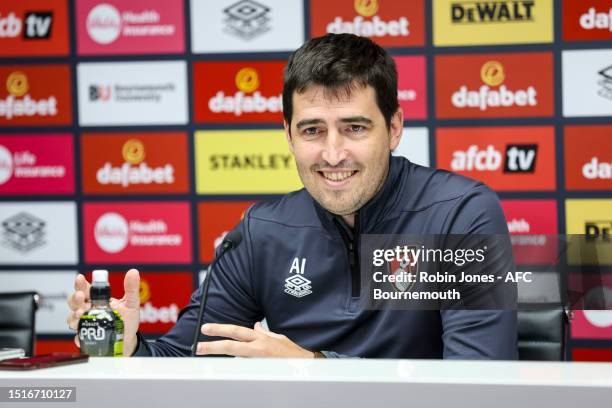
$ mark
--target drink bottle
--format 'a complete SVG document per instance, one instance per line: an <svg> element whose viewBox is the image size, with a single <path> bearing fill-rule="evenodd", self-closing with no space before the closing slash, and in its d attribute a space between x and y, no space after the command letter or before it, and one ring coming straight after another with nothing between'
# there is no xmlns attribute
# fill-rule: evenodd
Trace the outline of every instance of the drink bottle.
<svg viewBox="0 0 612 408"><path fill-rule="evenodd" d="M107 270L94 270L93 273L92 285L90 289L91 308L81 316L78 327L78 331L81 353L94 357L101 357L106 356L110 357L123 355L123 340L124 326L122 318L116 311L111 308L109 303L111 295Z"/></svg>

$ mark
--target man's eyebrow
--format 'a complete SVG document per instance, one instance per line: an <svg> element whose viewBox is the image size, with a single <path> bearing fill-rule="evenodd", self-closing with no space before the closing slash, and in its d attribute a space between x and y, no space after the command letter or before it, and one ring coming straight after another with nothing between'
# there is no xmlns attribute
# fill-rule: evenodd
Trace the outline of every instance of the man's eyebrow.
<svg viewBox="0 0 612 408"><path fill-rule="evenodd" d="M366 123L370 125L373 125L373 121L370 119L364 116L352 116L350 117L341 118L338 122L345 123L353 123L357 122Z"/></svg>
<svg viewBox="0 0 612 408"><path fill-rule="evenodd" d="M304 119L299 121L296 125L297 129L299 129L306 126L320 124L325 122L321 119L315 118L311 119Z"/></svg>

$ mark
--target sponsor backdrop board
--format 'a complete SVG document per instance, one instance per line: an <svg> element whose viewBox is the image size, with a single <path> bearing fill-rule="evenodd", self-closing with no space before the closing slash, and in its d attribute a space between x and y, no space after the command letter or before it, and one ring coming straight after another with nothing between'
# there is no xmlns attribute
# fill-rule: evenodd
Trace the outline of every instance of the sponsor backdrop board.
<svg viewBox="0 0 612 408"><path fill-rule="evenodd" d="M517 1L496 1L452 0L433 0L433 39L435 46L463 46L478 45L551 43L553 39L553 11L553 0Z"/></svg>
<svg viewBox="0 0 612 408"><path fill-rule="evenodd" d="M139 54L153 54L182 53L184 49L184 11L182 2L170 2L163 0L107 0L103 2L96 0L76 0L77 34L77 45L78 53L82 55Z"/></svg>
<svg viewBox="0 0 612 408"><path fill-rule="evenodd" d="M0 55L5 56L25 57L38 56L64 56L69 54L69 43L68 0L21 0L19 1L4 1L0 3Z"/></svg>
<svg viewBox="0 0 612 408"><path fill-rule="evenodd" d="M144 275L142 307L147 336L154 337L167 330L213 258L215 247L253 204L302 187L282 127L282 98L283 69L288 56L308 38L331 33L354 33L369 38L390 51L398 72L397 96L405 117L403 139L394 153L421 165L441 168L483 181L500 195L518 263L541 270L560 250L548 234L588 233L593 248L603 249L612 232L612 7L610 0L331 0L25 0L0 2L0 276L16 291L34 275L42 281L59 273L51 298L70 291L73 271L85 273L100 267L110 268L113 285L120 290L122 271L138 266ZM606 359L612 345L606 313L576 313L568 358L588 360ZM39 351L74 350L72 337L58 317L41 330ZM612 259L601 270L612 275ZM566 260L574 267L571 251Z"/></svg>
<svg viewBox="0 0 612 408"><path fill-rule="evenodd" d="M0 202L0 265L45 265L73 265L78 263L78 256L76 206L75 202Z"/></svg>
<svg viewBox="0 0 612 408"><path fill-rule="evenodd" d="M79 125L84 126L125 125L174 125L186 124L188 120L186 65L185 61L158 61L154 62L78 63L77 67L78 96L79 100Z"/></svg>
<svg viewBox="0 0 612 408"><path fill-rule="evenodd" d="M243 0L238 1L234 0L190 0L191 38L192 50L193 54L206 53L265 52L282 51L292 51L301 45L305 39L304 26L304 8L302 0L267 0L263 1Z"/></svg>

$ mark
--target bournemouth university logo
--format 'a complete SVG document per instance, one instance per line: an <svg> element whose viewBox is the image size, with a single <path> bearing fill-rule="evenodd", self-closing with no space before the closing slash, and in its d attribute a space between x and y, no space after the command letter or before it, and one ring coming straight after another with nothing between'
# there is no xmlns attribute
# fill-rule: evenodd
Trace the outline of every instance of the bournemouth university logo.
<svg viewBox="0 0 612 408"><path fill-rule="evenodd" d="M289 274L294 274L285 279L284 292L294 297L301 298L312 293L311 281L304 277L304 274L306 262L306 258L296 258L293 259Z"/></svg>
<svg viewBox="0 0 612 408"><path fill-rule="evenodd" d="M270 9L264 5L251 0L242 0L224 9L225 19L225 32L245 40L250 40L261 35L270 30L270 18L268 15Z"/></svg>
<svg viewBox="0 0 612 408"><path fill-rule="evenodd" d="M149 184L172 184L176 181L174 176L175 170L173 165L168 163L162 166L155 167L151 167L144 161L146 156L144 143L138 139L130 139L124 143L122 150L123 164L117 167L113 166L110 162L106 162L96 173L96 178L97 182L103 185L119 185L127 189L130 185Z"/></svg>
<svg viewBox="0 0 612 408"><path fill-rule="evenodd" d="M452 105L457 108L476 108L482 111L492 108L518 106L522 107L527 106L536 106L538 103L537 98L537 91L532 85L524 89L510 90L503 84L506 78L504 67L500 62L492 60L483 64L480 71L480 75L481 79L484 84L477 90L471 90L465 85L461 86L451 97Z"/></svg>
<svg viewBox="0 0 612 408"><path fill-rule="evenodd" d="M29 252L36 248L40 247L46 244L45 237L46 233L45 229L46 225L45 221L26 212L20 212L2 222L3 236L3 245L12 248L23 253Z"/></svg>
<svg viewBox="0 0 612 408"><path fill-rule="evenodd" d="M209 99L208 106L211 112L218 113L231 113L236 116L240 116L244 113L263 113L267 112L274 113L282 112L282 95L265 97L258 90L260 86L260 77L258 72L255 68L249 67L243 67L235 74L235 84L238 90L234 95L227 95L222 91L218 91L215 96Z"/></svg>

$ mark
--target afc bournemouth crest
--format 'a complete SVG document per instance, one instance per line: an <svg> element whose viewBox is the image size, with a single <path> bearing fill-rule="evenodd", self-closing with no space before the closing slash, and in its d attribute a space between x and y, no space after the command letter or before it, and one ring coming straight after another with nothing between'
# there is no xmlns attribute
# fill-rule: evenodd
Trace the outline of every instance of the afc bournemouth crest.
<svg viewBox="0 0 612 408"><path fill-rule="evenodd" d="M419 268L419 264L418 259L414 256L417 246L412 245L406 246L408 254L399 261L397 259L387 263L387 273L396 277L393 282L390 283L396 291L403 292L412 290L415 285Z"/></svg>

